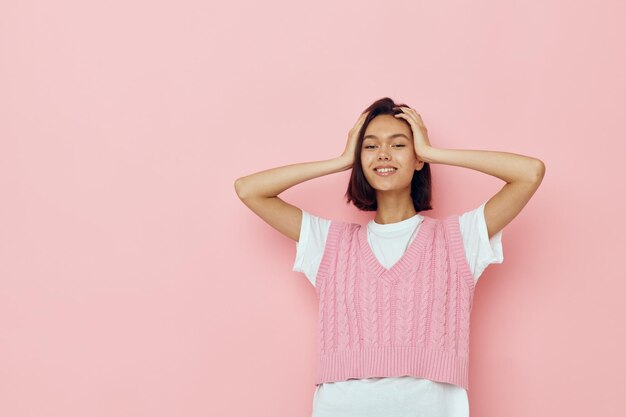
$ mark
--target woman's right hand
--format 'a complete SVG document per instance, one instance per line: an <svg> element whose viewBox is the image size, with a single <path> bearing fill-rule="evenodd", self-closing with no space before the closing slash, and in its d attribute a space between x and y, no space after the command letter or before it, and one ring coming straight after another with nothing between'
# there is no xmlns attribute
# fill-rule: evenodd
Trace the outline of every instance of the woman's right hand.
<svg viewBox="0 0 626 417"><path fill-rule="evenodd" d="M347 169L349 169L353 166L354 162L357 140L358 142L358 136L361 129L367 116L367 113L362 113L357 121L350 131L349 130L348 138L345 149L340 158L346 161Z"/></svg>

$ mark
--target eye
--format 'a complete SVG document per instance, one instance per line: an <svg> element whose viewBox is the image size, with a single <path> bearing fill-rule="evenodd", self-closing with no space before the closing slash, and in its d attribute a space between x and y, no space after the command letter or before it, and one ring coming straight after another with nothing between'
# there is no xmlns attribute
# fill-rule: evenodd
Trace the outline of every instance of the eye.
<svg viewBox="0 0 626 417"><path fill-rule="evenodd" d="M368 149L376 147L378 145L366 145L365 144L364 149ZM407 145L401 144L396 144L392 146L396 147L404 147Z"/></svg>

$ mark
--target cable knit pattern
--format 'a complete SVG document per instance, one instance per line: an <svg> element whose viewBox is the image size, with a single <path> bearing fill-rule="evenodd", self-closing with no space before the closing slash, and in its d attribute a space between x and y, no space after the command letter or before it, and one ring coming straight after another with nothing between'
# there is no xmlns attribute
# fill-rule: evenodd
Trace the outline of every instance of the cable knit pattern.
<svg viewBox="0 0 626 417"><path fill-rule="evenodd" d="M457 214L441 220L425 216L414 238L401 258L389 269L381 265L368 244L366 226L331 220L324 252L316 279L316 291L319 298L319 330L320 364L316 384L359 378L403 376L408 375L458 385L469 391L468 377L469 359L469 326L475 283L466 258Z"/></svg>

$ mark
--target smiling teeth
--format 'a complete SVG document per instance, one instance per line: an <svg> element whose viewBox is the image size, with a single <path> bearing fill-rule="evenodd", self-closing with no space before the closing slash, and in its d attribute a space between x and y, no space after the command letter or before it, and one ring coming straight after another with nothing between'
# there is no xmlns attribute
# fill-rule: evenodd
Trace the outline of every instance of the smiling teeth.
<svg viewBox="0 0 626 417"><path fill-rule="evenodd" d="M379 172L390 172L395 170L395 168L380 168L376 170Z"/></svg>

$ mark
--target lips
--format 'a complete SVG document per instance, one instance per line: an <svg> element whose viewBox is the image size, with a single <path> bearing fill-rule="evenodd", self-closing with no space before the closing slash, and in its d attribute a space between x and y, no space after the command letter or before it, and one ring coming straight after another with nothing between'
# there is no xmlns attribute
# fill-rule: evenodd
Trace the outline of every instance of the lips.
<svg viewBox="0 0 626 417"><path fill-rule="evenodd" d="M390 168L384 167L386 168L381 167L373 169L377 175L382 176L389 176L395 174L395 173L397 170L397 168L393 167L388 167ZM379 169L384 169L384 171L379 171Z"/></svg>

